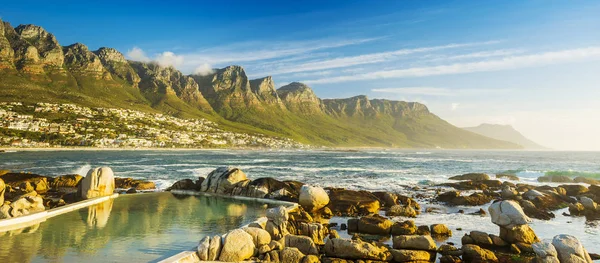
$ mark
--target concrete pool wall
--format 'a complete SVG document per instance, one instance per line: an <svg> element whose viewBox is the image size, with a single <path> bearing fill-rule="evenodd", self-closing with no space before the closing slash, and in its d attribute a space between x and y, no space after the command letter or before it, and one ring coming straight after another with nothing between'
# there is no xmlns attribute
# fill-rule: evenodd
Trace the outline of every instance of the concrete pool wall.
<svg viewBox="0 0 600 263"><path fill-rule="evenodd" d="M99 197L81 201L74 203L51 209L45 211L39 212L17 217L6 219L0 219L0 232L13 230L22 228L26 227L45 221L49 218L90 206L104 202L118 197L120 195L116 193L109 196Z"/></svg>
<svg viewBox="0 0 600 263"><path fill-rule="evenodd" d="M190 195L217 196L219 197L235 199L240 200L245 200L263 202L263 203L279 205L284 206L288 212L293 212L299 207L298 203L277 200L262 198L257 198L241 196L222 195L210 193L192 191L188 190L170 190L172 194ZM190 263L203 262L205 263L213 261L201 261L198 256L195 247L187 251L183 251L175 255L160 261L157 263ZM266 222L267 218L262 216L253 222ZM252 261L245 261L248 262L254 262Z"/></svg>

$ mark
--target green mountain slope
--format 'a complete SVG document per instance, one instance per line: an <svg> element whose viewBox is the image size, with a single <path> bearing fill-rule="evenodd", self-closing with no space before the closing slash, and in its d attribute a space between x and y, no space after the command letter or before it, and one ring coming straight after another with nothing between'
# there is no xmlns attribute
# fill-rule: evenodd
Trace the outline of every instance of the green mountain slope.
<svg viewBox="0 0 600 263"><path fill-rule="evenodd" d="M117 50L104 47L91 52L85 45L78 43L62 47L53 35L36 25L23 25L13 28L8 22L0 22L0 101L72 103L90 107L116 107L151 112L159 112L183 118L205 118L220 124L223 129L239 132L255 133L292 138L300 142L315 145L361 147L485 148L520 148L515 144L489 138L457 128L429 112L426 106L418 103L383 100L370 100L363 95L345 99L320 100L309 86L295 82L276 89L271 77L250 80L241 66L230 66L208 75L185 75L173 67L164 67L154 63L129 61Z"/></svg>
<svg viewBox="0 0 600 263"><path fill-rule="evenodd" d="M548 148L538 144L529 139L524 136L510 125L488 124L485 123L475 127L467 127L463 129L491 138L511 142L523 146L524 149L533 149L537 150L548 149Z"/></svg>

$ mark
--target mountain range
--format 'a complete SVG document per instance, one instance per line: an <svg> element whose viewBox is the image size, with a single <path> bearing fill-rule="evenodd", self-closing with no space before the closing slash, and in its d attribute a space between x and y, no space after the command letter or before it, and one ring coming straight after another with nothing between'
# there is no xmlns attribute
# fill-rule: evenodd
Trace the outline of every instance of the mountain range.
<svg viewBox="0 0 600 263"><path fill-rule="evenodd" d="M172 67L164 67L152 62L129 61L116 49L103 47L93 52L80 42L66 46L60 45L55 36L37 25L20 25L14 28L7 22L0 22L0 101L69 103L92 107L113 107L163 113L184 118L205 118L219 123L223 129L291 138L300 142L320 146L415 148L481 148L510 149L521 148L519 144L491 138L456 127L430 112L426 106L420 103L368 98L362 95L343 99L319 99L310 87L302 83L294 82L276 89L272 77L267 77L250 80L241 66L228 66L207 75L187 75Z"/></svg>
<svg viewBox="0 0 600 263"><path fill-rule="evenodd" d="M535 150L545 150L550 149L539 144L527 138L511 126L511 125L489 124L485 123L475 127L467 127L463 129L482 135L487 137L514 143L523 146L524 149Z"/></svg>

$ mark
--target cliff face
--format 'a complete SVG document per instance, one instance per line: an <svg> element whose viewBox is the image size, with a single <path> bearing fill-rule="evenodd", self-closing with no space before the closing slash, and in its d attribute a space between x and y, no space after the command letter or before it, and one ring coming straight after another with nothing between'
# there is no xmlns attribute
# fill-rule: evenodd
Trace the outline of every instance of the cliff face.
<svg viewBox="0 0 600 263"><path fill-rule="evenodd" d="M103 47L94 52L92 52L98 56L103 66L114 76L123 80L124 80L135 88L138 88L139 83L141 79L125 58L123 54L119 52L116 49Z"/></svg>
<svg viewBox="0 0 600 263"><path fill-rule="evenodd" d="M44 66L58 69L62 68L64 60L64 56L62 48L59 44L54 35L47 32L41 27L33 25L20 25L15 30L21 37L23 39L36 48L39 56L40 61Z"/></svg>
<svg viewBox="0 0 600 263"><path fill-rule="evenodd" d="M287 85L281 87L277 89L277 93L289 111L294 113L307 115L320 114L324 113L323 105L320 99L316 95L311 88L306 85L298 82L294 82Z"/></svg>
<svg viewBox="0 0 600 263"><path fill-rule="evenodd" d="M78 74L91 77L97 79L111 80L112 78L110 74L104 67L100 59L97 55L92 52L88 50L87 46L80 43L76 43L69 46L63 47L65 65L72 74Z"/></svg>
<svg viewBox="0 0 600 263"><path fill-rule="evenodd" d="M5 29L5 25L10 26L8 23L2 22L0 19L0 70L5 69L14 69L14 50L13 50L10 42L9 41L6 36Z"/></svg>
<svg viewBox="0 0 600 263"><path fill-rule="evenodd" d="M258 98L262 102L267 104L274 105L283 109L285 107L276 90L274 82L271 76L266 77L253 80L250 80L250 84L251 90Z"/></svg>

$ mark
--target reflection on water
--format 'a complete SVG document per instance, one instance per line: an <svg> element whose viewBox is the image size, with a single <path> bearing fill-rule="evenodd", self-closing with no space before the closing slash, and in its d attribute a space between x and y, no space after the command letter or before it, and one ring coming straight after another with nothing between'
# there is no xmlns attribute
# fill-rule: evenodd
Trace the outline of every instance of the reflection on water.
<svg viewBox="0 0 600 263"><path fill-rule="evenodd" d="M154 193L125 196L73 212L57 216L39 224L22 229L4 232L0 232L0 262L141 262L158 260L195 246L204 235L222 234L236 227L250 222L264 214L265 209L262 204L215 197L195 196L175 196L169 193Z"/></svg>

